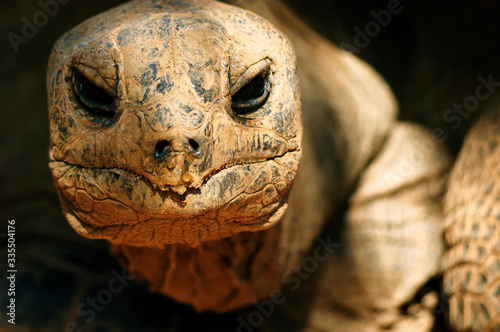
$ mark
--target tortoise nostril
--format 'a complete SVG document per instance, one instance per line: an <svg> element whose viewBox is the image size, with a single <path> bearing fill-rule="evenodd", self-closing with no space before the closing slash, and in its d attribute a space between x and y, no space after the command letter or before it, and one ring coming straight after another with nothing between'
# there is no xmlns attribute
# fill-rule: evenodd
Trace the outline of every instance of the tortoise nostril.
<svg viewBox="0 0 500 332"><path fill-rule="evenodd" d="M202 154L201 148L197 141L193 139L190 139L182 145L182 140L178 140L174 139L175 140L163 140L157 143L153 153L153 157L157 160L167 157L173 153L178 153L185 152L183 153L193 154L197 157L200 158Z"/></svg>
<svg viewBox="0 0 500 332"><path fill-rule="evenodd" d="M170 144L168 141L164 140L156 144L153 154L153 156L155 159L159 159L163 158L167 156L171 153Z"/></svg>
<svg viewBox="0 0 500 332"><path fill-rule="evenodd" d="M188 143L194 153L197 154L197 155L201 153L201 149L199 144L193 139L190 139L189 138Z"/></svg>

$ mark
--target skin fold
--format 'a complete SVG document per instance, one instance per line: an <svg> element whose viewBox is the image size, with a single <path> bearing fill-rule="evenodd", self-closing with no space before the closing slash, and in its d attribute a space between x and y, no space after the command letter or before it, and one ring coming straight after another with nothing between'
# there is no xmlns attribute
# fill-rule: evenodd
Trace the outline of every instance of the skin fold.
<svg viewBox="0 0 500 332"><path fill-rule="evenodd" d="M431 331L438 295L433 291L422 292L425 285L442 271L443 239L443 213L441 205L451 161L443 146L437 143L429 131L413 123L397 121L398 105L388 86L372 68L348 52L339 49L313 31L279 1L228 1L243 8L215 1L187 0L131 1L85 21L60 38L52 50L47 77L51 133L50 166L67 221L80 234L91 239L107 239L120 263L152 289L198 309L222 312L240 308L284 290L288 300L276 310L309 331ZM240 92L261 77L269 93L248 112L238 113ZM329 243L328 260L322 261L314 278L302 278L301 266L315 254L317 243ZM113 111L95 111L91 100L86 106L79 92L96 86ZM287 292L287 286L296 284L299 279L300 291Z"/></svg>

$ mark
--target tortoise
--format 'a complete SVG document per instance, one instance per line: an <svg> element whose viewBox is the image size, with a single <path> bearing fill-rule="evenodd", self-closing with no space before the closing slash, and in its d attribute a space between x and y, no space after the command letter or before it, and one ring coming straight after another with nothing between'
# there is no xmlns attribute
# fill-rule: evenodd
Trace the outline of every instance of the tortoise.
<svg viewBox="0 0 500 332"><path fill-rule="evenodd" d="M149 282L151 288L202 310L225 311L271 296L277 304L281 285L289 286L309 314L306 324L310 330L395 330L430 331L436 299L432 292L410 305L420 288L441 270L441 201L451 160L429 131L413 124L397 121L397 105L388 87L368 65L321 39L277 3L278 16L264 6L254 8L278 26L287 37L255 15L220 3L195 1L134 1L90 20L63 37L54 49L49 69L49 95L51 123L51 166L68 220L79 233L91 238L106 238L114 244L112 251L131 273ZM490 272L463 269L468 253L451 248L445 256L448 293L459 292L451 301L451 318L457 329L495 330L498 318L496 286L498 254L495 247L499 234L495 224L498 190L483 168L471 179L482 179L477 190L488 198L479 202L488 227L476 226L466 217L472 202L458 196L468 190L448 190L446 241L462 249L465 225L470 225L469 233L490 240L477 257ZM490 153L465 149L454 168L449 187L477 185L461 173L470 174L465 164L472 156L487 159L485 165L494 170L498 123L495 109L471 134L469 144ZM288 38L296 48L302 94L303 140L294 57ZM328 255L318 280L307 286L306 280L320 261L318 247ZM302 291L314 289L315 297L301 302L294 285ZM161 57L176 51L183 53L176 66ZM469 287L479 295L460 297L471 279L477 283ZM163 211L148 227L151 212L156 209ZM233 200L237 191L246 192L243 199ZM282 306L301 306L291 299ZM160 195L169 199L155 206ZM226 208L220 220L216 210ZM127 136L127 126L136 130ZM95 226L111 225L104 231ZM166 230L164 218L172 223ZM240 95L239 88L251 88ZM339 205L349 197L348 206ZM457 209L457 200L464 210Z"/></svg>

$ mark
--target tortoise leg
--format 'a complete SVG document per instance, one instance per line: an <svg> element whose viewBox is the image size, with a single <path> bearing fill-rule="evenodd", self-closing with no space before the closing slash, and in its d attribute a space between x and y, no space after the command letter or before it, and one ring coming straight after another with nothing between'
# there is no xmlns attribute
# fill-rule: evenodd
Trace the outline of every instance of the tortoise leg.
<svg viewBox="0 0 500 332"><path fill-rule="evenodd" d="M500 108L493 112L486 113L473 127L466 138L459 156L450 176L448 189L445 202L445 235L447 248L444 258L444 289L449 298L450 327L457 331L500 331L500 132Z"/></svg>
<svg viewBox="0 0 500 332"><path fill-rule="evenodd" d="M411 123L398 122L391 132L385 145L361 176L343 219L331 223L309 255L303 262L296 276L285 282L286 297L291 300L280 306L280 310L287 311L290 317L296 317L305 312L307 317L296 318L304 327L306 332L327 332L346 331L369 332L385 331L398 332L428 332L434 329L436 311L441 310L443 305L438 298L438 286L430 287L429 281L441 273L441 264L444 247L442 228L443 221L442 200L446 190L447 176L452 163L443 146L435 142L429 131ZM322 249L320 243L330 241L339 245L328 252ZM322 262L319 271L314 270L316 262ZM301 308L293 311L288 305Z"/></svg>
<svg viewBox="0 0 500 332"><path fill-rule="evenodd" d="M436 289L421 296L418 295L428 281L439 274L444 246L442 240L442 198L444 193L451 160L442 146L434 141L430 132L414 124L402 122L395 126L385 146L364 172L349 203L341 231L342 247L327 261L310 317L311 331L398 331L429 332L434 326L434 311L438 301ZM328 329L329 325L339 329ZM334 314L327 315L327 310Z"/></svg>

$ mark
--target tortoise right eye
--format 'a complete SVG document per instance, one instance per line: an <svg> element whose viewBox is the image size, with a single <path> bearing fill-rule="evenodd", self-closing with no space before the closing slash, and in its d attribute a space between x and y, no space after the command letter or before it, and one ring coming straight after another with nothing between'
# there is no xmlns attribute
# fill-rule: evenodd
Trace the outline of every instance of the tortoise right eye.
<svg viewBox="0 0 500 332"><path fill-rule="evenodd" d="M92 83L89 79L79 72L75 72L73 86L75 94L82 107L92 115L109 119L113 118L116 113L115 99L96 85Z"/></svg>

